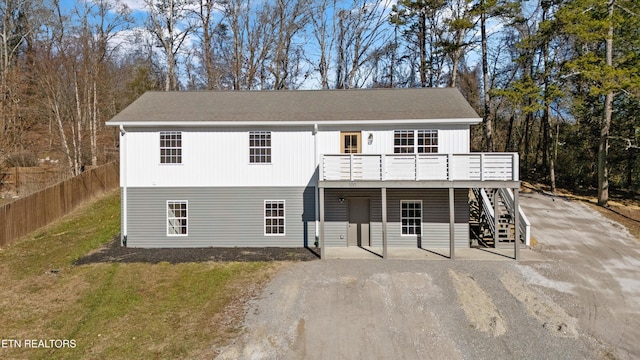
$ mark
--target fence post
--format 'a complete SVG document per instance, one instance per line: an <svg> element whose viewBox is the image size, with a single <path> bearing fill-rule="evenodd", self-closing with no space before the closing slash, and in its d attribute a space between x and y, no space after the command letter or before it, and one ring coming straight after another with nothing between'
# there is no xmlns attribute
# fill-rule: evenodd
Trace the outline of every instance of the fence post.
<svg viewBox="0 0 640 360"><path fill-rule="evenodd" d="M19 185L20 187L19 178L19 167L17 166L15 166L15 185L16 195L20 194L19 193Z"/></svg>

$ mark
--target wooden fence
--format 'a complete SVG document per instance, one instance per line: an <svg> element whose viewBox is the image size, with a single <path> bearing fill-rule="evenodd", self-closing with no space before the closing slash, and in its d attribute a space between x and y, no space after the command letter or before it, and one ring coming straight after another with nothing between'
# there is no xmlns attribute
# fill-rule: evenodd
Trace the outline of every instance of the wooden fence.
<svg viewBox="0 0 640 360"><path fill-rule="evenodd" d="M0 207L0 247L7 246L12 242L56 220L74 210L81 204L95 196L110 191L119 187L119 162L112 162L86 171L79 175L44 189Z"/></svg>
<svg viewBox="0 0 640 360"><path fill-rule="evenodd" d="M53 185L70 178L71 176L69 171L65 170L58 166L52 166L25 167L15 167L9 168L4 172L0 172L0 189L6 192L10 192L18 196L22 197L40 190L46 187Z"/></svg>

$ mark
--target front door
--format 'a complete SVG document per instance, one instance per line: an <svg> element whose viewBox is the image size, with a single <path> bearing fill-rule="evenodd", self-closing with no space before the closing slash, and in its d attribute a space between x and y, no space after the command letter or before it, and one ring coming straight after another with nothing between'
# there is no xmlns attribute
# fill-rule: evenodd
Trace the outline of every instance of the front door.
<svg viewBox="0 0 640 360"><path fill-rule="evenodd" d="M348 226L348 246L370 246L370 202L369 198L362 198L356 197L354 198L349 198L349 211L348 215L349 219Z"/></svg>
<svg viewBox="0 0 640 360"><path fill-rule="evenodd" d="M341 132L341 153L345 154L356 153L361 153L361 142L360 140L361 136L361 132Z"/></svg>

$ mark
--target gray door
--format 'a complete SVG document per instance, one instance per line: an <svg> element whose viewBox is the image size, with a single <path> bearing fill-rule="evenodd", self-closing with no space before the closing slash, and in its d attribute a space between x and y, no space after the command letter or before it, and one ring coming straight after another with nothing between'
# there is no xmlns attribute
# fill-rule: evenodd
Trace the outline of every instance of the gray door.
<svg viewBox="0 0 640 360"><path fill-rule="evenodd" d="M349 206L348 241L348 246L370 246L370 202L369 198L357 198L349 198Z"/></svg>

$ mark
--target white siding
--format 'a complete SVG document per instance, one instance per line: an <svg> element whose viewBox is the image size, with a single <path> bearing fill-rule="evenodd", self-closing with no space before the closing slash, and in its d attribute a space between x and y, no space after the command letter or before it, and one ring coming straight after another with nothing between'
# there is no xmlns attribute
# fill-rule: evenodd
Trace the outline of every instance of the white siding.
<svg viewBox="0 0 640 360"><path fill-rule="evenodd" d="M394 129L410 129L402 126L377 126L366 129L326 127L320 126L318 134L314 137L311 126L285 129L260 127L243 129L217 128L207 128L169 129L182 131L182 164L160 164L159 131L168 129L128 129L124 137L122 153L126 153L126 159L121 155L121 164L123 172L121 185L131 187L167 187L184 186L197 187L220 186L306 186L313 182L316 160L314 156L314 143L317 139L318 155L340 153L340 131L361 131L362 152L366 154L393 154ZM439 129L439 153L469 153L469 125L445 125L431 124L415 127L421 129ZM271 131L272 143L272 164L249 164L249 131ZM369 133L373 138L372 144L368 143Z"/></svg>
<svg viewBox="0 0 640 360"><path fill-rule="evenodd" d="M182 129L182 164L160 164L159 145L159 131L154 131L127 131L128 157L126 162L128 178L127 186L136 187L156 186L160 187L187 186L194 187L217 186L306 186L312 179L315 169L313 138L311 129L305 129L271 132L272 150L272 164L249 164L249 129L243 131L224 129ZM254 130L270 130L268 129L250 129Z"/></svg>
<svg viewBox="0 0 640 360"><path fill-rule="evenodd" d="M439 146L438 151L440 153L449 153L453 154L460 153L470 153L470 131L468 125L462 125L460 126L449 126L445 128L440 128L438 135Z"/></svg>
<svg viewBox="0 0 640 360"><path fill-rule="evenodd" d="M361 130L362 146L362 153L367 154L392 154L394 143L394 130L431 129L438 129L438 153L468 153L470 150L470 131L468 125L439 125L435 124L413 127L399 126L384 128L379 127ZM336 154L340 153L340 131L335 129L327 130L320 127L320 154ZM370 133L372 136L372 143L368 144L368 140ZM344 131L353 131L353 129L348 129Z"/></svg>
<svg viewBox="0 0 640 360"><path fill-rule="evenodd" d="M341 152L340 145L340 131L336 130L327 130L320 128L318 135L318 151L320 155L327 154L338 154Z"/></svg>

